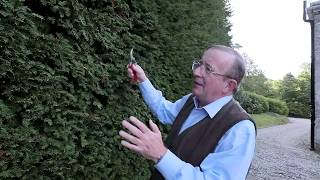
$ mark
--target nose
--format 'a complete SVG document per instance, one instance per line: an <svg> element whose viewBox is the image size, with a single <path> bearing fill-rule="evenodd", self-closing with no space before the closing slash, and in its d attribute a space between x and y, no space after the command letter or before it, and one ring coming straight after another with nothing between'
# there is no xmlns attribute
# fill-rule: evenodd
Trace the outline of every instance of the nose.
<svg viewBox="0 0 320 180"><path fill-rule="evenodd" d="M200 66L198 67L197 68L193 70L193 76L196 77L201 77L202 75L201 71L201 67Z"/></svg>

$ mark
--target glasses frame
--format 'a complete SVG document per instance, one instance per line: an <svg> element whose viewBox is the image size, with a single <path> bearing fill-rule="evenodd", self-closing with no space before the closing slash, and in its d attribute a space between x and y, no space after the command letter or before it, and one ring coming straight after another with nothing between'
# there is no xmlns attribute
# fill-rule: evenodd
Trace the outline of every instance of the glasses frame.
<svg viewBox="0 0 320 180"><path fill-rule="evenodd" d="M208 64L207 63L207 67L204 67L204 71L205 71L207 75L211 74L220 76L225 77L229 79L235 80L234 79L233 77L232 79L232 77L228 75L222 74L215 72L215 68ZM192 65L192 71L194 71L198 68L202 66L202 65L205 66L204 62L201 60L193 60Z"/></svg>

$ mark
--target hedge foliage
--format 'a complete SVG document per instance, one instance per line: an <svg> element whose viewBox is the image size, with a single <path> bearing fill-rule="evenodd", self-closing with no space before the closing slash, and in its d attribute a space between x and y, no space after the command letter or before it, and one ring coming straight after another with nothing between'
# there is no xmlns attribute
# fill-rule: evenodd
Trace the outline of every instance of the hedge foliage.
<svg viewBox="0 0 320 180"><path fill-rule="evenodd" d="M286 102L276 99L268 98L267 99L269 106L269 111L272 112L282 115L287 116L289 112L289 109L286 103Z"/></svg>
<svg viewBox="0 0 320 180"><path fill-rule="evenodd" d="M236 94L235 98L248 113L253 114L257 114L261 113L268 112L269 108L269 105L267 100L264 96L258 95L254 93L245 91L240 91Z"/></svg>
<svg viewBox="0 0 320 180"><path fill-rule="evenodd" d="M283 115L288 115L289 110L287 104L283 101L276 99L267 98L263 96L250 92L241 90L242 91L237 92L235 96L235 99L237 99L241 105L248 113L252 114L256 114L268 112L272 112Z"/></svg>
<svg viewBox="0 0 320 180"><path fill-rule="evenodd" d="M225 0L203 1L182 1L166 0L160 1L100 0L0 0L0 7L0 119L0 178L43 179L148 179L150 172L148 162L120 146L118 132L121 128L120 121L132 114L143 120L152 118L141 98L136 86L130 85L126 73L129 49L134 46L136 59L154 81L152 82L164 91L169 99L174 99L190 91L191 59L198 56L205 47L212 43L230 44L230 25L226 19L231 15Z"/></svg>
<svg viewBox="0 0 320 180"><path fill-rule="evenodd" d="M293 117L310 118L311 116L311 109L310 105L307 105L303 103L299 102L295 102L297 101L293 102L289 102L287 103L289 107L289 116Z"/></svg>

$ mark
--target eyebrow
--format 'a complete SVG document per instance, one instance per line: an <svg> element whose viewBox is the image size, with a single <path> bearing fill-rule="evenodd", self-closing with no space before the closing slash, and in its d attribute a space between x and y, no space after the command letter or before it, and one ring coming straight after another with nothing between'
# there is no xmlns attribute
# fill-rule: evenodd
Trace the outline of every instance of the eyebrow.
<svg viewBox="0 0 320 180"><path fill-rule="evenodd" d="M215 70L214 66L206 62L202 61L206 66L208 66L214 70Z"/></svg>

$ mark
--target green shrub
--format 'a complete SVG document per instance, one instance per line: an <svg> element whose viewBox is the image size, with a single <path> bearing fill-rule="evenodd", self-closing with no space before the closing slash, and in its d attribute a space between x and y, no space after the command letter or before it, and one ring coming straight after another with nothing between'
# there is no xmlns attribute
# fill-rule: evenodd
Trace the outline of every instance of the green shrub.
<svg viewBox="0 0 320 180"><path fill-rule="evenodd" d="M266 98L260 95L255 94L255 93L244 91L240 91L236 93L235 98L248 113L253 114L257 114L261 113L268 112L269 108L269 106L268 102Z"/></svg>
<svg viewBox="0 0 320 180"><path fill-rule="evenodd" d="M288 102L287 105L288 103L289 111L289 116L296 117L306 118L310 118L311 116L311 108L308 106L307 106L304 104L297 102Z"/></svg>
<svg viewBox="0 0 320 180"><path fill-rule="evenodd" d="M272 112L282 115L283 115L287 116L289 112L289 110L287 104L283 101L276 99L266 98L268 102L269 106L269 111Z"/></svg>
<svg viewBox="0 0 320 180"><path fill-rule="evenodd" d="M121 121L131 115L145 120L152 117L143 102L136 86L131 86L127 77L126 68L130 48L134 46L136 59L146 70L156 86L163 88L168 98L173 99L190 92L191 60L201 52L205 46L212 43L229 44L231 39L228 33L230 29L227 18L230 14L222 0L210 1L157 1L71 0L66 1L46 0L2 0L0 4L0 118L0 179L147 179L150 174L148 161L121 147L118 132L121 128ZM203 13L200 17L197 13Z"/></svg>

